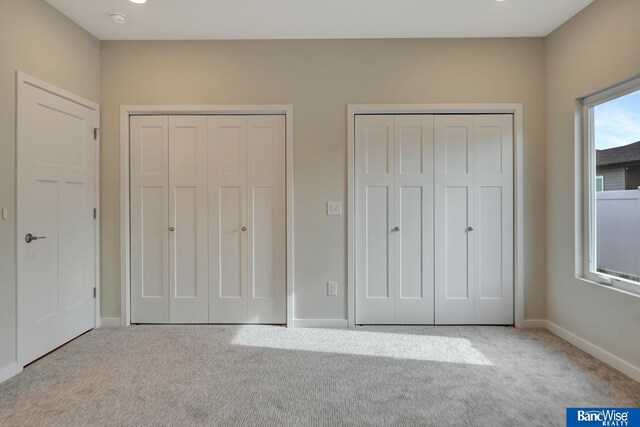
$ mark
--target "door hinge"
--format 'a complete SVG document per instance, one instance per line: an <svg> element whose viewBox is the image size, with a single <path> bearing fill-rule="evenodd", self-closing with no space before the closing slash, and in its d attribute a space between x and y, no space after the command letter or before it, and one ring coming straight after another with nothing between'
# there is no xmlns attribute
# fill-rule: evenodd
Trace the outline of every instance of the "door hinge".
<svg viewBox="0 0 640 427"><path fill-rule="evenodd" d="M97 209L95 208L93 208L93 219L96 219L97 217Z"/></svg>
<svg viewBox="0 0 640 427"><path fill-rule="evenodd" d="M94 140L97 140L98 132L101 129L97 128L94 128L93 133Z"/></svg>
<svg viewBox="0 0 640 427"><path fill-rule="evenodd" d="M96 298L97 296L97 290L95 286L93 289L93 298Z"/></svg>

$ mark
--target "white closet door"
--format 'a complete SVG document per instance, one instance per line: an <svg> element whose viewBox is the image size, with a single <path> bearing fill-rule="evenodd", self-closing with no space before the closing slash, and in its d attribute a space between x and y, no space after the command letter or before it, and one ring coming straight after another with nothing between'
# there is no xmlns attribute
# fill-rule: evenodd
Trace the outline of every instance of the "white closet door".
<svg viewBox="0 0 640 427"><path fill-rule="evenodd" d="M170 323L208 323L208 261L207 251L208 247L207 224L207 118L203 116L169 116L169 123L169 257Z"/></svg>
<svg viewBox="0 0 640 427"><path fill-rule="evenodd" d="M509 324L513 322L513 260L512 141L512 119L510 115L436 116L435 127L435 231L435 319L437 324L472 324L476 323Z"/></svg>
<svg viewBox="0 0 640 427"><path fill-rule="evenodd" d="M475 324L513 324L513 196L513 121L511 115L481 115L474 118L474 155L476 167L473 206L475 221L473 235L473 262L475 266L474 285L474 300Z"/></svg>
<svg viewBox="0 0 640 427"><path fill-rule="evenodd" d="M394 232L396 225L394 207L394 115L357 115L355 121L356 126L355 133L356 209L355 213L356 231L355 239L356 243L356 324L395 324L395 299L393 282L395 277L394 253L395 249Z"/></svg>
<svg viewBox="0 0 640 427"><path fill-rule="evenodd" d="M133 116L130 120L130 170L131 224L131 323L169 323L169 221L168 200L169 170L168 116Z"/></svg>
<svg viewBox="0 0 640 427"><path fill-rule="evenodd" d="M210 303L209 322L214 323L244 323L248 322L247 309L247 234L242 228L247 226L246 205L246 131L247 116L210 116L208 120L209 218L209 246L210 290L209 299Z"/></svg>
<svg viewBox="0 0 640 427"><path fill-rule="evenodd" d="M285 116L247 116L247 242L248 248L247 263L248 307L247 322L252 323L286 323L286 190L285 167Z"/></svg>
<svg viewBox="0 0 640 427"><path fill-rule="evenodd" d="M433 273L433 115L395 115L394 162L395 177L394 181L395 224L400 228L395 234L395 274L394 278L395 312L395 324L434 324Z"/></svg>

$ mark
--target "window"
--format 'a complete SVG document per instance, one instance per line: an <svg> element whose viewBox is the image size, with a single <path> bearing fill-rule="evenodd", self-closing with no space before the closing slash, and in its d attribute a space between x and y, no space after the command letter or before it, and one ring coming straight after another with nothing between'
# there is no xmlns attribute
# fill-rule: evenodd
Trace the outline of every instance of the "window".
<svg viewBox="0 0 640 427"><path fill-rule="evenodd" d="M598 192L604 191L604 177L602 176L596 176L595 191Z"/></svg>
<svg viewBox="0 0 640 427"><path fill-rule="evenodd" d="M585 221L584 276L589 279L640 294L640 77L586 98L582 101L585 130L584 183L584 214Z"/></svg>

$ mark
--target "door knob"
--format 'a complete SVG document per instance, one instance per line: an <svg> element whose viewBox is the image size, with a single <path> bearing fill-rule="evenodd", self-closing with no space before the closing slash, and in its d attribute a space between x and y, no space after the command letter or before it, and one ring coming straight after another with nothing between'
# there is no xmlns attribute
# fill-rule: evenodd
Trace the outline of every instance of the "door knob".
<svg viewBox="0 0 640 427"><path fill-rule="evenodd" d="M245 227L244 225L242 228L242 231L246 231L247 229L246 225Z"/></svg>
<svg viewBox="0 0 640 427"><path fill-rule="evenodd" d="M398 232L400 231L400 227L398 226L396 226L393 230L393 231Z"/></svg>
<svg viewBox="0 0 640 427"><path fill-rule="evenodd" d="M173 226L170 226L169 229L169 231L173 232L175 229Z"/></svg>
<svg viewBox="0 0 640 427"><path fill-rule="evenodd" d="M35 236L30 233L27 233L25 236L25 241L26 243L30 243L33 241L46 238L46 236Z"/></svg>
<svg viewBox="0 0 640 427"><path fill-rule="evenodd" d="M467 231L472 232L470 231L474 231L474 228L471 226L470 225L467 229Z"/></svg>

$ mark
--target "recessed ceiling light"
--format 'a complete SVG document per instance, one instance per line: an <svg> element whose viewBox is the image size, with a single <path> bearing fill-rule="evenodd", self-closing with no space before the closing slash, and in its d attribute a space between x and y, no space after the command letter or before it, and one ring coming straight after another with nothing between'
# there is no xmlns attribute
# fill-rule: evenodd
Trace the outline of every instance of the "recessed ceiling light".
<svg viewBox="0 0 640 427"><path fill-rule="evenodd" d="M133 3L139 4L143 4L146 3L146 0L129 0Z"/></svg>

